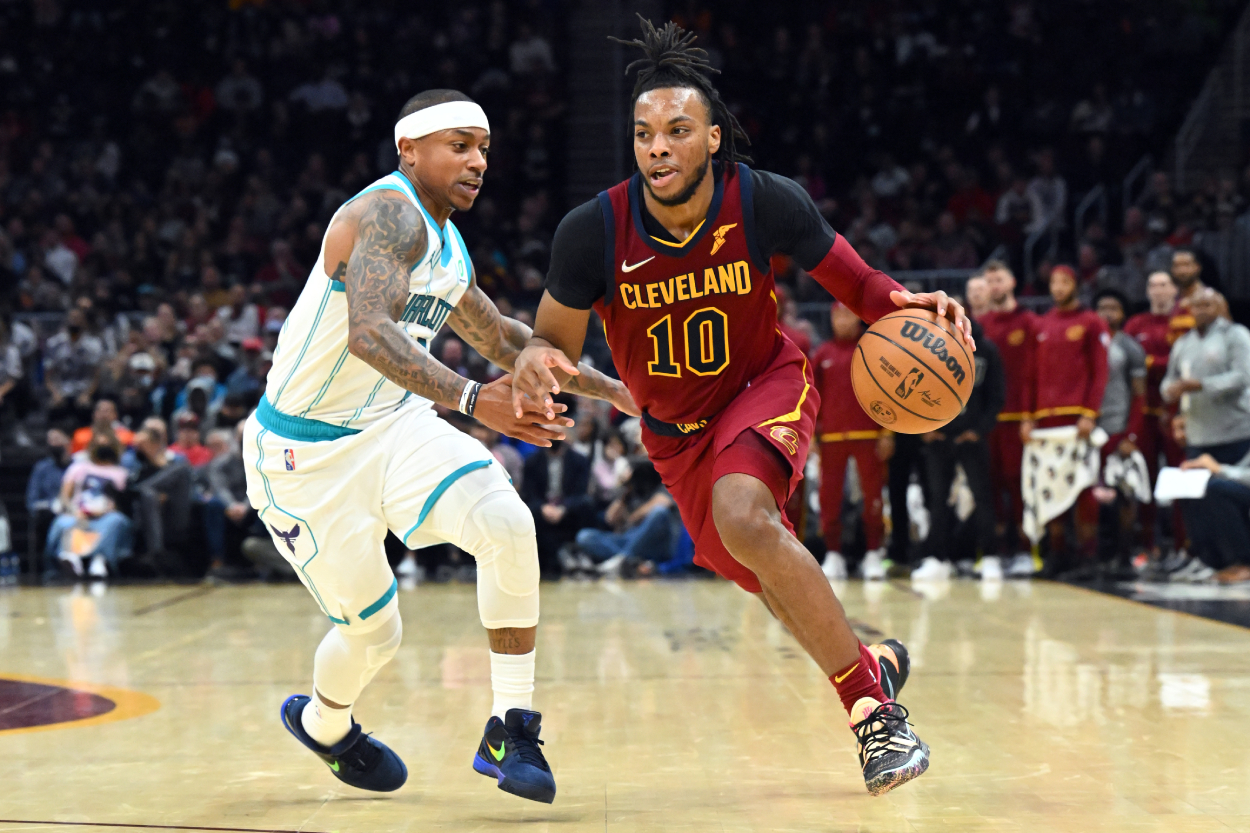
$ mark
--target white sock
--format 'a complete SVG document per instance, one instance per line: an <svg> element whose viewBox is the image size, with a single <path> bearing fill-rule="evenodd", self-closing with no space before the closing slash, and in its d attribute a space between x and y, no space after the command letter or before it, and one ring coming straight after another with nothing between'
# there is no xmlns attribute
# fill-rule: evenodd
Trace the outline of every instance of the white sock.
<svg viewBox="0 0 1250 833"><path fill-rule="evenodd" d="M301 720L303 728L313 740L325 747L331 747L346 737L351 728L351 708L336 709L325 705L316 693L303 710Z"/></svg>
<svg viewBox="0 0 1250 833"><path fill-rule="evenodd" d="M509 709L517 708L528 710L532 708L535 672L535 651L520 655L501 654L490 652L492 689L494 694L492 714L503 720Z"/></svg>

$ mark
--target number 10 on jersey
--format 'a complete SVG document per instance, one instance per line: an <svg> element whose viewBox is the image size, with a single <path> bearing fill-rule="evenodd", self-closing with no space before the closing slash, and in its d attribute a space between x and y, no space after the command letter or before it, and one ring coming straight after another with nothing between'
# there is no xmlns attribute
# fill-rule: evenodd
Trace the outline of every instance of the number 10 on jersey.
<svg viewBox="0 0 1250 833"><path fill-rule="evenodd" d="M727 317L725 313L716 307L706 307L697 310L686 318L682 325L684 337L684 365L689 372L699 376L714 376L720 374L730 362ZM673 323L671 314L663 317L646 330L653 342L654 358L647 366L650 375L680 378L682 374L682 367L678 365L673 338Z"/></svg>

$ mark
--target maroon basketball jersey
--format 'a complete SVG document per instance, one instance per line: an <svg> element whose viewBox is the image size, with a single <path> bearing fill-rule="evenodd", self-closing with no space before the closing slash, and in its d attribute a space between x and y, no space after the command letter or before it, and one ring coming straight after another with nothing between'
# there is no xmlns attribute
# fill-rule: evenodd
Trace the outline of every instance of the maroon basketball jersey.
<svg viewBox="0 0 1250 833"><path fill-rule="evenodd" d="M651 416L691 431L725 407L752 379L761 373L781 348L784 339L778 329L774 277L769 264L761 255L755 242L751 177L746 165L723 166L705 221L681 244L658 240L647 233L641 218L642 182L638 174L599 195L608 243L605 247L607 286L604 297L593 305L602 318L617 370L639 406ZM793 409L793 403L778 403L779 413Z"/></svg>

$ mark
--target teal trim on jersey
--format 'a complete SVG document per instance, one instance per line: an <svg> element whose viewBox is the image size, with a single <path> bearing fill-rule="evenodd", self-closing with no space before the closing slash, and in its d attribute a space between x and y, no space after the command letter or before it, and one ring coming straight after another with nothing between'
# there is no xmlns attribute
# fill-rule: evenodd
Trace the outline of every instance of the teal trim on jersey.
<svg viewBox="0 0 1250 833"><path fill-rule="evenodd" d="M414 202L420 205L420 201L411 182L408 179L401 171L396 170L389 176L394 176L397 180L401 190L409 196Z"/></svg>
<svg viewBox="0 0 1250 833"><path fill-rule="evenodd" d="M318 405L328 391L332 382L344 363L349 353L349 349L345 346L326 381L320 389L316 397L304 411L299 414L300 419L306 417L309 411Z"/></svg>
<svg viewBox="0 0 1250 833"><path fill-rule="evenodd" d="M397 593L398 585L397 580L393 579L392 585L379 599L360 612L359 617L362 620L366 620L384 608Z"/></svg>
<svg viewBox="0 0 1250 833"><path fill-rule="evenodd" d="M345 283L341 281L335 280L330 280L330 287L332 292L345 292Z"/></svg>
<svg viewBox="0 0 1250 833"><path fill-rule="evenodd" d="M319 548L316 542L315 535L307 521L278 506L274 498L270 482L263 470L263 464L265 456L263 445L263 437L270 430L266 428L257 434L256 445L258 452L258 457L255 467L262 480L268 503L265 509L260 510L258 517L263 521L264 514L270 507L275 508L287 515L303 523L313 543L314 551L313 555L304 563L295 565L306 581L309 588L325 615L335 624L348 625L347 620L335 617L329 613L323 600L305 569L319 553Z"/></svg>
<svg viewBox="0 0 1250 833"><path fill-rule="evenodd" d="M427 498L422 508L417 521L404 535L402 539L406 545L408 539L421 525L432 510L439 499L453 483L462 477L474 471L487 467L494 461L493 460L481 460L472 462L460 467L443 478Z"/></svg>
<svg viewBox="0 0 1250 833"><path fill-rule="evenodd" d="M298 368L310 345L314 334L325 310L332 292L331 288L328 283L313 322L302 347L290 372L283 382L274 398L274 402L278 403L283 392ZM289 322L289 315L287 321Z"/></svg>
<svg viewBox="0 0 1250 833"><path fill-rule="evenodd" d="M388 182L378 182L366 188L345 202L344 206L354 201L365 194L380 190L393 190L402 193L411 198L414 198L411 192L394 183Z"/></svg>
<svg viewBox="0 0 1250 833"><path fill-rule="evenodd" d="M450 261L451 253L447 244L447 237L445 229L437 223L417 196L414 190L411 195L415 203L428 222L438 232L440 243L440 264L445 268ZM399 179L402 184L410 188L411 186L403 172L397 171L392 174Z"/></svg>
<svg viewBox="0 0 1250 833"><path fill-rule="evenodd" d="M351 430L353 434L359 432L352 429L346 429L346 426L360 417L362 413L370 407L380 389L386 381L386 377L381 377L375 385L364 405L360 407L347 419L340 424L345 430Z"/></svg>
<svg viewBox="0 0 1250 833"><path fill-rule="evenodd" d="M448 228L453 232L454 238L457 242L460 254L465 264L466 270L466 286L472 282L472 262L468 254L466 245L460 233L453 223L449 220L447 224Z"/></svg>
<svg viewBox="0 0 1250 833"><path fill-rule="evenodd" d="M279 411L269 403L267 396L263 395L255 411L258 422L268 431L286 439L305 442L320 442L331 441L360 433L359 430L334 425L317 420L285 414Z"/></svg>

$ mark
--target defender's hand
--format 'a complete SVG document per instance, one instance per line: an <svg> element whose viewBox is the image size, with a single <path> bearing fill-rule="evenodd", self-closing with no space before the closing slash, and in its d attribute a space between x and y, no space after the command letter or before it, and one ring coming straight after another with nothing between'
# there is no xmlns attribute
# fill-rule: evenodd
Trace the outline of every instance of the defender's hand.
<svg viewBox="0 0 1250 833"><path fill-rule="evenodd" d="M501 433L543 447L550 447L553 440L565 440L564 428L572 427L574 423L572 419L555 415L568 409L566 405L551 403L546 414L534 409L532 403L526 402L524 408L514 412L513 407L515 396L512 375L506 375L480 389L473 416L488 427Z"/></svg>
<svg viewBox="0 0 1250 833"><path fill-rule="evenodd" d="M1085 440L1089 438L1097 423L1092 417L1086 416L1081 416L1076 423L1078 438Z"/></svg>
<svg viewBox="0 0 1250 833"><path fill-rule="evenodd" d="M553 419L556 412L553 407L552 393L560 393L560 384L550 369L557 368L571 376L580 375L577 366L560 350L553 347L530 345L521 351L514 362L512 400L514 414L519 420L525 410L537 407L538 411L549 419Z"/></svg>
<svg viewBox="0 0 1250 833"><path fill-rule="evenodd" d="M971 331L971 324L961 304L951 298L943 291L916 294L905 290L891 292L890 298L899 308L915 308L934 309L939 317L945 317L954 323L956 329L970 349L975 351L976 347Z"/></svg>
<svg viewBox="0 0 1250 833"><path fill-rule="evenodd" d="M608 399L609 402L620 411L632 417L641 417L641 410L634 400L631 394L623 383L618 381L614 383L611 393Z"/></svg>
<svg viewBox="0 0 1250 833"><path fill-rule="evenodd" d="M1030 441L1031 435L1036 426L1035 420L1027 419L1021 420L1020 429L1020 435L1022 442L1027 444Z"/></svg>

